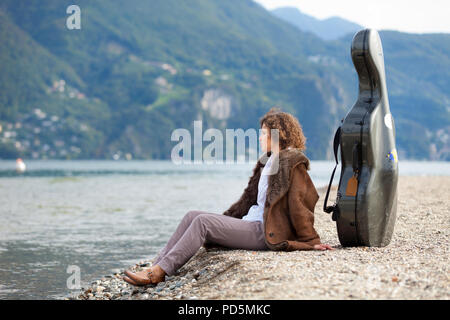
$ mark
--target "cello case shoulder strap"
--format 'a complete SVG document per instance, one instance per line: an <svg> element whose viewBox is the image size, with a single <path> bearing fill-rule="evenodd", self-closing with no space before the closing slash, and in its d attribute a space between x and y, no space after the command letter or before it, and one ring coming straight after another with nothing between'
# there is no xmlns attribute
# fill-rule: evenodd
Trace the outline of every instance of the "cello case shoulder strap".
<svg viewBox="0 0 450 320"><path fill-rule="evenodd" d="M335 159L336 164L333 170L330 181L328 187L327 192L325 197L323 210L327 213L332 213L335 207L336 206L327 206L327 203L330 190L331 186L334 176L338 163L338 161L337 154L340 143L341 133L341 125L336 131L334 138L333 145L333 147Z"/></svg>

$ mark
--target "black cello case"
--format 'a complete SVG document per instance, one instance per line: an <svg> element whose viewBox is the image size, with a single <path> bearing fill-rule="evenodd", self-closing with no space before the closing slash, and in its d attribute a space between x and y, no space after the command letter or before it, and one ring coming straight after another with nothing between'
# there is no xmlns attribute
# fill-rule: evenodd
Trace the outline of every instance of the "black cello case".
<svg viewBox="0 0 450 320"><path fill-rule="evenodd" d="M336 167L333 172L324 202L324 211L332 214L333 219L336 223L340 243L344 246L375 246L379 247L388 245L392 237L396 217L397 201L398 159L395 142L395 130L393 117L390 112L386 84L383 52L380 38L378 32L372 29L365 29L356 33L352 41L351 55L359 80L359 95L357 101L342 121L341 125L336 132L334 140L334 150L336 165L338 164L337 153L339 146L341 151L341 172L336 201L333 206L326 206L331 185Z"/></svg>

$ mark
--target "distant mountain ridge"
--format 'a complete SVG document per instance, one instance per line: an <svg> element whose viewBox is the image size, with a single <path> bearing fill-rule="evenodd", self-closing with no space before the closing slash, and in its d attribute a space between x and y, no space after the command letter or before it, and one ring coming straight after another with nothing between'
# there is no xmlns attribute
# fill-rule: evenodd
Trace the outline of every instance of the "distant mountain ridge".
<svg viewBox="0 0 450 320"><path fill-rule="evenodd" d="M339 17L332 17L322 20L303 13L297 7L281 7L269 11L276 16L294 25L303 31L311 32L316 35L325 40L335 40L349 33L354 33L363 28L362 26Z"/></svg>

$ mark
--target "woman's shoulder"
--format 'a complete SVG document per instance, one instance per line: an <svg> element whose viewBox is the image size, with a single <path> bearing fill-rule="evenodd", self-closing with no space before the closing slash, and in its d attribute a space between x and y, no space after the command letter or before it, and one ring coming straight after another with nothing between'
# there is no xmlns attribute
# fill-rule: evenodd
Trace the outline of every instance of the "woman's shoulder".
<svg viewBox="0 0 450 320"><path fill-rule="evenodd" d="M297 148L287 147L289 148L284 149L279 152L279 160L281 165L283 166L287 166L291 168L296 166L300 163L304 164L304 166L306 170L310 170L310 161L308 157L307 157L301 149Z"/></svg>

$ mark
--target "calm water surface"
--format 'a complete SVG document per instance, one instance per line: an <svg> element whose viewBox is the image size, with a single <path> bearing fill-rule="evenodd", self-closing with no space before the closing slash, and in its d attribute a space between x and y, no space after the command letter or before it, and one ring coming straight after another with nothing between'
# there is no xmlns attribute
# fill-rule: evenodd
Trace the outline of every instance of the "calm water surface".
<svg viewBox="0 0 450 320"><path fill-rule="evenodd" d="M68 266L75 265L80 268L81 285L85 286L94 280L110 273L116 268L125 268L141 260L153 258L164 245L174 231L184 214L190 210L201 210L217 213L221 213L237 200L246 186L254 164L214 165L186 165L178 166L168 161L27 161L27 172L19 175L14 170L16 162L2 160L0 167L0 299L59 299L79 291L67 289L67 280L71 273L67 273ZM450 162L410 162L404 161L399 163L400 175L450 175ZM334 165L332 161L312 161L310 175L316 187L327 185ZM339 181L339 168L336 173L334 183Z"/></svg>

